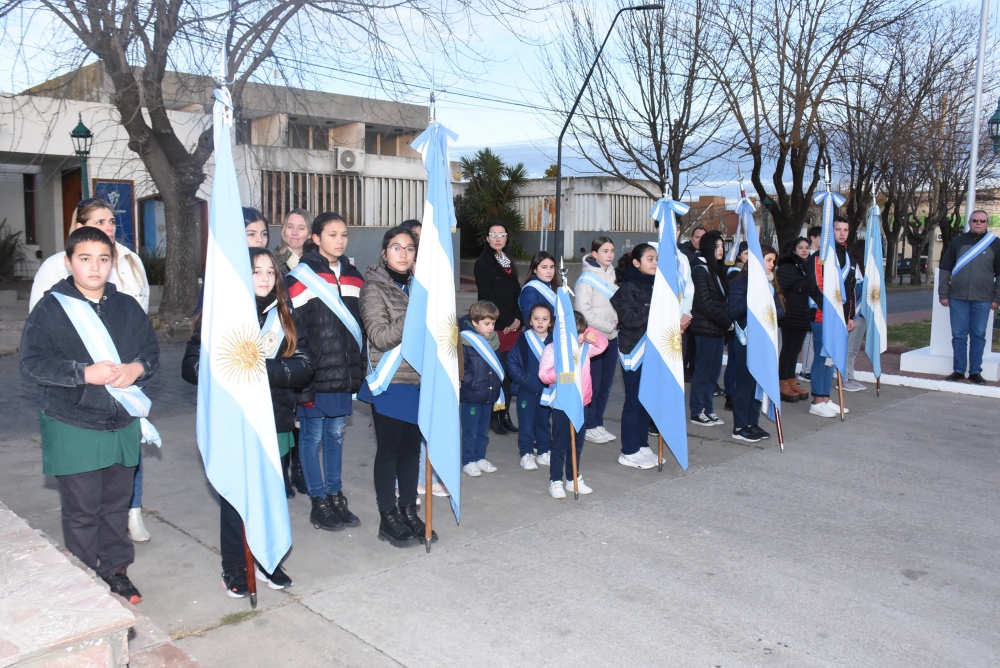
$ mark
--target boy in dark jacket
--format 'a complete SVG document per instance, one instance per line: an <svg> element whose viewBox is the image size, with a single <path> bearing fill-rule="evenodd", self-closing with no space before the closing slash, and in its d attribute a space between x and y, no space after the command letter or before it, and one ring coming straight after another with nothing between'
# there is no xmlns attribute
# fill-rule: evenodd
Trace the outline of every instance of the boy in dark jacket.
<svg viewBox="0 0 1000 668"><path fill-rule="evenodd" d="M67 549L101 576L113 591L132 603L140 602L142 597L127 575L127 568L134 560L134 547L127 533L127 515L140 448L141 424L120 400L132 405L148 401L133 384L149 378L159 365L159 347L152 325L138 302L108 283L114 250L107 235L98 228L81 227L67 238L65 260L71 275L54 285L32 311L22 331L20 367L23 377L39 386L40 425L44 474L56 477L60 493L64 539ZM113 347L95 356L90 352L100 350L102 325ZM100 335L91 337L85 333L83 321L89 319Z"/></svg>
<svg viewBox="0 0 1000 668"><path fill-rule="evenodd" d="M462 346L462 380L460 392L460 403L462 434L462 455L463 471L471 477L479 477L483 472L491 473L498 469L485 458L491 414L493 410L502 408L501 392L504 374L499 358L496 353L499 348L499 337L493 330L500 311L492 302L483 300L472 304L467 321L463 317ZM472 322L469 330L467 322Z"/></svg>

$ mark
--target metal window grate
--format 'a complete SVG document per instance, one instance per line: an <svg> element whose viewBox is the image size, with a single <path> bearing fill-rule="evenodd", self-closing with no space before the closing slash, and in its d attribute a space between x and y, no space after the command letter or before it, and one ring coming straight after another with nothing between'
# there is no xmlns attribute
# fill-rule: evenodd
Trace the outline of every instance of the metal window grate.
<svg viewBox="0 0 1000 668"><path fill-rule="evenodd" d="M298 208L304 208L314 214L331 211L336 212L343 216L349 225L363 225L363 178L354 174L320 174L264 170L262 174L262 205L264 214L273 225L280 225L289 211Z"/></svg>

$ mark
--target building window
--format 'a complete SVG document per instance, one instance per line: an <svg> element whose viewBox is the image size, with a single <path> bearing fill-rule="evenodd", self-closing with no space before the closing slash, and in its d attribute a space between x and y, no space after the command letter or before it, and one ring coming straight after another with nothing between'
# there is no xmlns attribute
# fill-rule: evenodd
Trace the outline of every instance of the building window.
<svg viewBox="0 0 1000 668"><path fill-rule="evenodd" d="M329 150L330 145L329 138L329 130L323 127L313 126L291 122L288 125L288 147L293 148L319 150Z"/></svg>
<svg viewBox="0 0 1000 668"><path fill-rule="evenodd" d="M239 119L234 122L235 128L235 142L239 145L248 145L252 144L252 119Z"/></svg>
<svg viewBox="0 0 1000 668"><path fill-rule="evenodd" d="M30 244L37 244L36 213L36 174L23 174L23 181L24 205L25 227L25 243Z"/></svg>
<svg viewBox="0 0 1000 668"><path fill-rule="evenodd" d="M355 174L321 174L273 171L264 170L262 174L262 205L264 214L274 225L280 225L289 211L296 208L304 208L314 215L323 212L336 212L343 216L349 225L363 225L363 207L362 178Z"/></svg>

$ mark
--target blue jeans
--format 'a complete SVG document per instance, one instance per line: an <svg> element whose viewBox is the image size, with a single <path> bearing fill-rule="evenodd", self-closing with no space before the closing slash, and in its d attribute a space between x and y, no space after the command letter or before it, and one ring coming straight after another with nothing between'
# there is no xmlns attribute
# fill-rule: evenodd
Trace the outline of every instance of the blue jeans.
<svg viewBox="0 0 1000 668"><path fill-rule="evenodd" d="M984 301L972 301L952 299L949 302L953 352L953 370L959 373L977 374L982 372L982 360L986 342L986 327L992 303Z"/></svg>
<svg viewBox="0 0 1000 668"><path fill-rule="evenodd" d="M623 369L623 377L625 389L625 395L621 419L621 454L631 455L637 453L640 448L648 446L648 430L650 422L650 416L639 399L639 388L642 370L641 365L637 370L628 371Z"/></svg>
<svg viewBox="0 0 1000 668"><path fill-rule="evenodd" d="M605 352L590 359L590 365L593 394L592 401L585 409L586 418L585 429L590 429L603 426L604 422L604 417L615 372L618 365L618 337L609 340Z"/></svg>
<svg viewBox="0 0 1000 668"><path fill-rule="evenodd" d="M141 501L143 485L143 469L141 445L138 462L135 473L134 479L132 496L129 508L141 508Z"/></svg>
<svg viewBox="0 0 1000 668"><path fill-rule="evenodd" d="M338 494L341 490L343 435L346 423L346 417L301 418L300 417L299 452L301 467L309 496L315 498Z"/></svg>
<svg viewBox="0 0 1000 668"><path fill-rule="evenodd" d="M462 432L462 462L463 466L469 463L478 461L485 458L489 438L488 431L493 407L488 403L479 404L460 402L460 413Z"/></svg>
<svg viewBox="0 0 1000 668"><path fill-rule="evenodd" d="M707 414L714 413L713 396L722 366L723 347L725 342L724 337L710 337L694 335L695 347L695 365L691 381L689 404L691 416L699 415L703 410Z"/></svg>
<svg viewBox="0 0 1000 668"><path fill-rule="evenodd" d="M736 429L754 425L758 425L762 402L755 399L757 383L747 366L747 347L740 343L737 338L729 343L729 356L728 365L733 369L734 383L732 397L734 424Z"/></svg>
<svg viewBox="0 0 1000 668"><path fill-rule="evenodd" d="M822 355L823 337L823 322L813 322L812 326L813 334L813 359L810 374L811 392L813 397L829 398L833 382L834 366L826 366L827 358Z"/></svg>
<svg viewBox="0 0 1000 668"><path fill-rule="evenodd" d="M518 423L520 427L518 434L518 447L520 456L531 454L537 448L537 454L541 455L550 451L552 441L551 422L551 407L541 405L541 395L533 393L522 388L515 400Z"/></svg>
<svg viewBox="0 0 1000 668"><path fill-rule="evenodd" d="M553 444L550 453L550 481L562 481L564 473L567 481L573 481L572 459L569 448L571 444L570 430L573 429L573 424L564 412L557 409L552 409ZM584 439L584 430L580 430L576 435L576 447L578 475L580 467L580 461ZM648 429L648 419L645 424Z"/></svg>

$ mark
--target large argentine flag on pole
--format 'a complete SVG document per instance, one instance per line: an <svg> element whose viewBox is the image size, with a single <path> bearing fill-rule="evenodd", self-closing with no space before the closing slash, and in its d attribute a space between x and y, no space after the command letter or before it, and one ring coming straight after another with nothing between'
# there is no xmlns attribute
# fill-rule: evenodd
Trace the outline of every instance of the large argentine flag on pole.
<svg viewBox="0 0 1000 668"><path fill-rule="evenodd" d="M457 135L433 121L428 128L414 140L412 147L421 152L428 179L417 263L410 291L401 347L402 356L421 376L421 384L418 423L427 444L431 464L451 494L450 499L456 520L460 519L461 434L458 392L459 383L457 354L461 354L458 337L452 232L456 224L449 174L448 141L457 139Z"/></svg>
<svg viewBox="0 0 1000 668"><path fill-rule="evenodd" d="M273 411L255 305L251 270L232 151L232 102L227 88L216 89L214 109L215 167L211 195L202 320L197 412L197 438L208 478L218 493L234 506L244 521L247 540L254 557L270 573L292 546L291 530L281 470Z"/></svg>
<svg viewBox="0 0 1000 668"><path fill-rule="evenodd" d="M879 207L873 203L868 212L865 258L865 274L863 284L864 298L861 305L861 312L867 323L865 349L873 368L874 375L878 378L881 374L880 356L887 348L886 306L884 287L884 262L882 246L881 220Z"/></svg>
<svg viewBox="0 0 1000 668"><path fill-rule="evenodd" d="M684 288L680 283L682 275L677 263L686 260L678 255L676 243L677 235L676 215L683 215L690 209L687 205L664 197L656 202L650 213L651 217L659 221L658 261L648 322L638 398L653 420L669 449L682 469L688 469L687 415L684 400L684 379L680 304Z"/></svg>
<svg viewBox="0 0 1000 668"><path fill-rule="evenodd" d="M846 298L844 291L844 279L837 255L835 238L833 232L834 209L840 207L846 201L844 197L831 191L828 184L827 191L817 194L814 198L815 203L823 205L823 209L820 260L822 264L823 287L822 322L823 344L822 355L832 359L839 372L842 379L846 378L846 365L848 341L848 333L843 308Z"/></svg>
<svg viewBox="0 0 1000 668"><path fill-rule="evenodd" d="M583 350L579 343L575 318L569 294L569 288L564 284L558 289L555 307L555 321L553 327L553 348L556 376L556 381L543 394L542 403L564 412L573 424L575 430L580 431L584 424L584 411L582 382L584 365Z"/></svg>
<svg viewBox="0 0 1000 668"><path fill-rule="evenodd" d="M753 218L754 207L744 194L736 209L746 231L748 248L747 326L746 330L747 362L748 369L767 399L763 401L768 415L773 421L780 410L780 384L778 370L778 325L772 284L767 277L759 238Z"/></svg>

